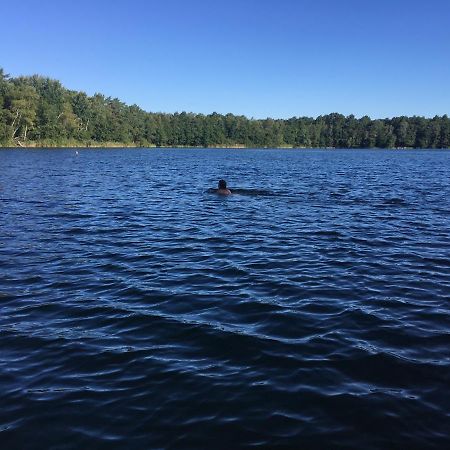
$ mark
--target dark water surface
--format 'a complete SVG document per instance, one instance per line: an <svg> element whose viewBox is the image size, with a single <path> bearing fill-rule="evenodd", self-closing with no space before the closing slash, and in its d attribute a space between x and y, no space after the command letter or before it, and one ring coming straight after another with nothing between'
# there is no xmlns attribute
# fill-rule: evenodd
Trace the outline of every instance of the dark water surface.
<svg viewBox="0 0 450 450"><path fill-rule="evenodd" d="M0 150L0 447L4 449L165 448L228 449L250 447L275 448L446 448L450 434L450 187L450 151L205 150L77 150L71 150ZM226 198L207 192L221 177L240 193Z"/></svg>

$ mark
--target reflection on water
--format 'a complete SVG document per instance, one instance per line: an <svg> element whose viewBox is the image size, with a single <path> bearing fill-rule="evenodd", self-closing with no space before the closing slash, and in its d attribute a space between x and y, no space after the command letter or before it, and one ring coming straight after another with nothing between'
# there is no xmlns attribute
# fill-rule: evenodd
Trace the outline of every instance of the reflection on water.
<svg viewBox="0 0 450 450"><path fill-rule="evenodd" d="M449 387L450 197L450 153L437 151L141 150L80 150L77 157L72 150L1 150L0 233L0 442L5 449L62 448L381 448L445 448L449 438ZM219 198L204 190L224 177L235 195Z"/></svg>

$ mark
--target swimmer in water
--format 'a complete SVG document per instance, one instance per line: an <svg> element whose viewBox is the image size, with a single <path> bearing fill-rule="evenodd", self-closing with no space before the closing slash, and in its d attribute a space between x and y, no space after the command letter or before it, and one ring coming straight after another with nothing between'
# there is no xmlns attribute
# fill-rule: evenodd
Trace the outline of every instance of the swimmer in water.
<svg viewBox="0 0 450 450"><path fill-rule="evenodd" d="M231 192L227 187L226 181L222 179L218 181L218 187L217 194L224 195L230 195L231 193Z"/></svg>

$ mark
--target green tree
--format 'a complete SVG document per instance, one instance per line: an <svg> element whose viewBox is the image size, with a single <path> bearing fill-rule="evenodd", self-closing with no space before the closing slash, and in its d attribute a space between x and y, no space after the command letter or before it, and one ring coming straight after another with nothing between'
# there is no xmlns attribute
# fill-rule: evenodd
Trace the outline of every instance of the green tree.
<svg viewBox="0 0 450 450"><path fill-rule="evenodd" d="M433 148L450 146L450 120L447 115L430 119L422 117L395 117L391 119L373 120L366 116L359 119L334 113L315 118L305 117L294 117L285 120L267 119L252 119L231 114L222 115L217 113L206 115L185 112L170 114L145 112L136 105L129 106L117 99L97 94L89 97L86 93L67 90L58 81L36 75L25 77L10 78L0 67L0 145L25 144L30 140L47 145L64 145L68 143L114 142L144 146L151 145L163 146L180 145L196 146L239 145L262 147L296 146L331 147L416 147Z"/></svg>

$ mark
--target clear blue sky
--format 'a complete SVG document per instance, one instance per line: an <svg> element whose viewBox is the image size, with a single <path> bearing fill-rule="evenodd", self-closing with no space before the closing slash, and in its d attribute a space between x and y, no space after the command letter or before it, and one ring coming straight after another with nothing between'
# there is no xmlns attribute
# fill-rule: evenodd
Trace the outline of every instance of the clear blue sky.
<svg viewBox="0 0 450 450"><path fill-rule="evenodd" d="M399 115L434 115L450 114L450 0L210 0L22 0L18 2L0 0L2 36L0 40L0 66L13 76L38 73L60 80L66 87L91 93L100 92L151 111L173 112L178 111L233 113L256 117L286 118L293 116L315 116L332 112L377 118Z"/></svg>

